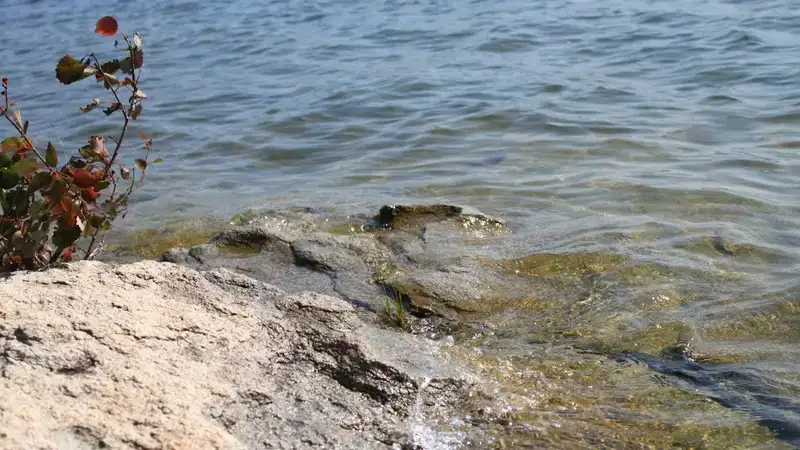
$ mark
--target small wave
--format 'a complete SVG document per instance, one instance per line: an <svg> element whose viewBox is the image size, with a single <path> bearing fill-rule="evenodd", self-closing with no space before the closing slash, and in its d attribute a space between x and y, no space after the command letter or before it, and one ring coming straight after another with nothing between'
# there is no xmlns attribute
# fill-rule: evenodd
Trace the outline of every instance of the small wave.
<svg viewBox="0 0 800 450"><path fill-rule="evenodd" d="M533 50L537 44L535 41L527 39L495 39L477 46L477 51L497 53L506 53L525 52Z"/></svg>
<svg viewBox="0 0 800 450"><path fill-rule="evenodd" d="M722 94L715 94L707 96L700 101L701 103L710 104L722 104L741 103L741 101L734 97Z"/></svg>

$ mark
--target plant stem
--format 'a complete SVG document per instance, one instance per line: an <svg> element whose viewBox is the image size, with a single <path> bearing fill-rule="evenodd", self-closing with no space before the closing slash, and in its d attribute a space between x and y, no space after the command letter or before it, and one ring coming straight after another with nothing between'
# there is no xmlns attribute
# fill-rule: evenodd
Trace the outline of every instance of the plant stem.
<svg viewBox="0 0 800 450"><path fill-rule="evenodd" d="M0 111L9 123L17 130L21 137L23 137L31 149L42 163L48 168L51 173L55 170L54 168L49 166L46 161L35 147L33 143L26 133L8 114L8 107L4 108L0 108Z"/></svg>
<svg viewBox="0 0 800 450"><path fill-rule="evenodd" d="M111 157L106 164L103 173L103 178L106 178L118 155L122 145L130 120L126 108L123 106L120 109L123 115L124 121L120 135L116 141L116 145ZM118 104L122 105L122 102L117 91L105 72L101 68L99 61L96 56L93 54L91 55L95 62L97 71L103 76L104 80L109 86ZM93 257L92 251L97 241L97 237L100 231L100 226L94 230L89 246L88 246L83 259L89 259ZM116 182L114 188L109 201L113 201L114 193L116 189ZM132 108L135 100L133 95L129 104ZM134 93L136 88L134 84ZM132 65L134 63L132 58Z"/></svg>
<svg viewBox="0 0 800 450"><path fill-rule="evenodd" d="M129 123L129 116L124 106L120 108L124 118L122 130L118 139L112 156L106 165L103 174L103 178L105 178L118 155ZM120 98L119 98L117 90L111 82L106 73L102 71L99 61L94 54L91 55L96 64L96 69L103 76L104 80L109 86L118 104L122 105L123 104ZM129 106L132 106L135 99L133 96Z"/></svg>

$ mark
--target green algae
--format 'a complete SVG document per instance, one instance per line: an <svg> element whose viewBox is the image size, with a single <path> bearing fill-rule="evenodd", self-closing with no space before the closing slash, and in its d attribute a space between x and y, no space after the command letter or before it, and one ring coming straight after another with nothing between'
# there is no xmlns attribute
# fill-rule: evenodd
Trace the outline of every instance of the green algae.
<svg viewBox="0 0 800 450"><path fill-rule="evenodd" d="M107 250L110 255L118 257L130 256L151 259L160 257L167 250L178 247L188 248L207 243L219 230L220 224L205 224L200 226L193 224L180 224L157 229L150 228L127 231L116 237Z"/></svg>
<svg viewBox="0 0 800 450"><path fill-rule="evenodd" d="M625 351L632 351L663 356L668 356L681 351L689 345L693 338L693 329L684 323L674 322L670 323L656 323L630 333L616 333L612 335L608 334L597 336L592 336L592 340L587 340L581 343L582 347L590 348L606 354L613 354Z"/></svg>
<svg viewBox="0 0 800 450"><path fill-rule="evenodd" d="M709 256L729 258L742 263L756 264L771 263L777 264L786 262L786 257L779 252L753 244L732 242L720 236L709 236L695 239L694 239L678 247L690 252Z"/></svg>
<svg viewBox="0 0 800 450"><path fill-rule="evenodd" d="M694 356L695 362L702 365L718 365L741 364L749 363L755 359L755 355L749 355L741 353L722 353L718 354L702 354Z"/></svg>
<svg viewBox="0 0 800 450"><path fill-rule="evenodd" d="M224 245L220 245L216 247L222 255L233 258L245 258L257 255L262 251L258 248L239 246Z"/></svg>
<svg viewBox="0 0 800 450"><path fill-rule="evenodd" d="M488 266L505 270L521 275L544 277L562 276L577 277L589 270L602 273L610 271L626 263L628 259L625 255L613 253L598 253L579 252L566 254L548 253L538 253L517 259L503 260L481 260Z"/></svg>
<svg viewBox="0 0 800 450"><path fill-rule="evenodd" d="M769 307L762 311L748 314L711 325L704 330L705 339L730 341L743 340L770 340L786 342L796 342L800 337L800 302L793 302L785 301Z"/></svg>
<svg viewBox="0 0 800 450"><path fill-rule="evenodd" d="M447 350L460 359L468 361L493 384L498 413L473 422L489 436L487 448L751 448L762 446L773 448L791 448L776 439L768 428L758 423L746 413L724 407L699 394L657 378L642 364L612 362L597 355L576 354L568 348L560 347L549 349L547 355L506 358L469 350L465 344Z"/></svg>

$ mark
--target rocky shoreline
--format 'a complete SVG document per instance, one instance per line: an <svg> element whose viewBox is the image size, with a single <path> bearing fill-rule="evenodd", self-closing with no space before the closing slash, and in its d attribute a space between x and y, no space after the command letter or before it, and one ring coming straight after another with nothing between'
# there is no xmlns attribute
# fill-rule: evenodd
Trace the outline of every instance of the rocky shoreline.
<svg viewBox="0 0 800 450"><path fill-rule="evenodd" d="M125 262L131 255L117 255L117 262L81 262L39 273L15 273L0 282L0 448L227 448L301 449L308 448L474 449L485 448L634 448L668 446L705 448L707 443L785 448L774 436L795 426L791 419L776 421L744 403L720 396L721 390L665 378L653 371L705 373L699 363L714 364L715 348L695 342L681 323L633 328L629 325L678 305L681 295L651 295L649 285L665 286L677 277L697 276L611 252L533 253L505 222L466 207L450 205L389 205L367 218L332 218L308 209L244 215L201 245L168 249L155 261Z"/></svg>
<svg viewBox="0 0 800 450"><path fill-rule="evenodd" d="M160 261L125 263L81 262L39 273L14 273L0 281L0 448L344 448L446 448L465 443L465 432L440 429L460 422L451 412L474 396L475 375L440 352L443 343L399 331L358 314L354 304L366 305L379 312L379 287L331 276L338 271L373 277L388 261L367 252L378 248L360 247L359 237L313 234L309 222L274 220L224 231L202 247L169 250ZM460 212L441 210L443 217L460 216ZM244 258L235 249L256 249Z"/></svg>

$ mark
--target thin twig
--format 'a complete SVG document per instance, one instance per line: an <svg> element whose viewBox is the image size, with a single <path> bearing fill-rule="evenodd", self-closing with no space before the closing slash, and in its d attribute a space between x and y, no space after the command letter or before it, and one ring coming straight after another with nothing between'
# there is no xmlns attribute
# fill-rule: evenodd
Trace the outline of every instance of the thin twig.
<svg viewBox="0 0 800 450"><path fill-rule="evenodd" d="M35 147L31 140L25 132L8 114L8 107L4 108L0 108L0 111L9 123L17 130L21 137L23 137L32 150L41 162L48 168L51 173L55 170L54 168L49 166L46 161Z"/></svg>
<svg viewBox="0 0 800 450"><path fill-rule="evenodd" d="M108 85L115 98L117 103L121 105L120 110L122 112L124 119L122 130L116 141L116 145L111 157L106 163L103 173L103 178L107 177L108 173L113 165L118 155L122 145L129 122L129 117L127 112L123 103L119 97L117 90L114 86L106 73L102 69L96 55L92 54L91 57L95 60L96 68L102 76L104 80ZM97 237L100 231L100 226L94 230L89 246L88 245L84 258L89 259L94 256L92 251L97 241ZM114 194L116 190L116 182L109 200L113 201ZM132 59L132 66L136 62ZM133 100L129 104L133 105Z"/></svg>
<svg viewBox="0 0 800 450"><path fill-rule="evenodd" d="M119 137L117 140L115 148L111 158L106 165L103 174L103 178L105 178L118 155L129 123L129 116L117 92L107 75L102 69L98 59L93 53L91 57L95 60L96 66L96 70L98 70L103 77L105 82L108 84L118 104L121 104L120 111L122 112L124 119L124 123Z"/></svg>

